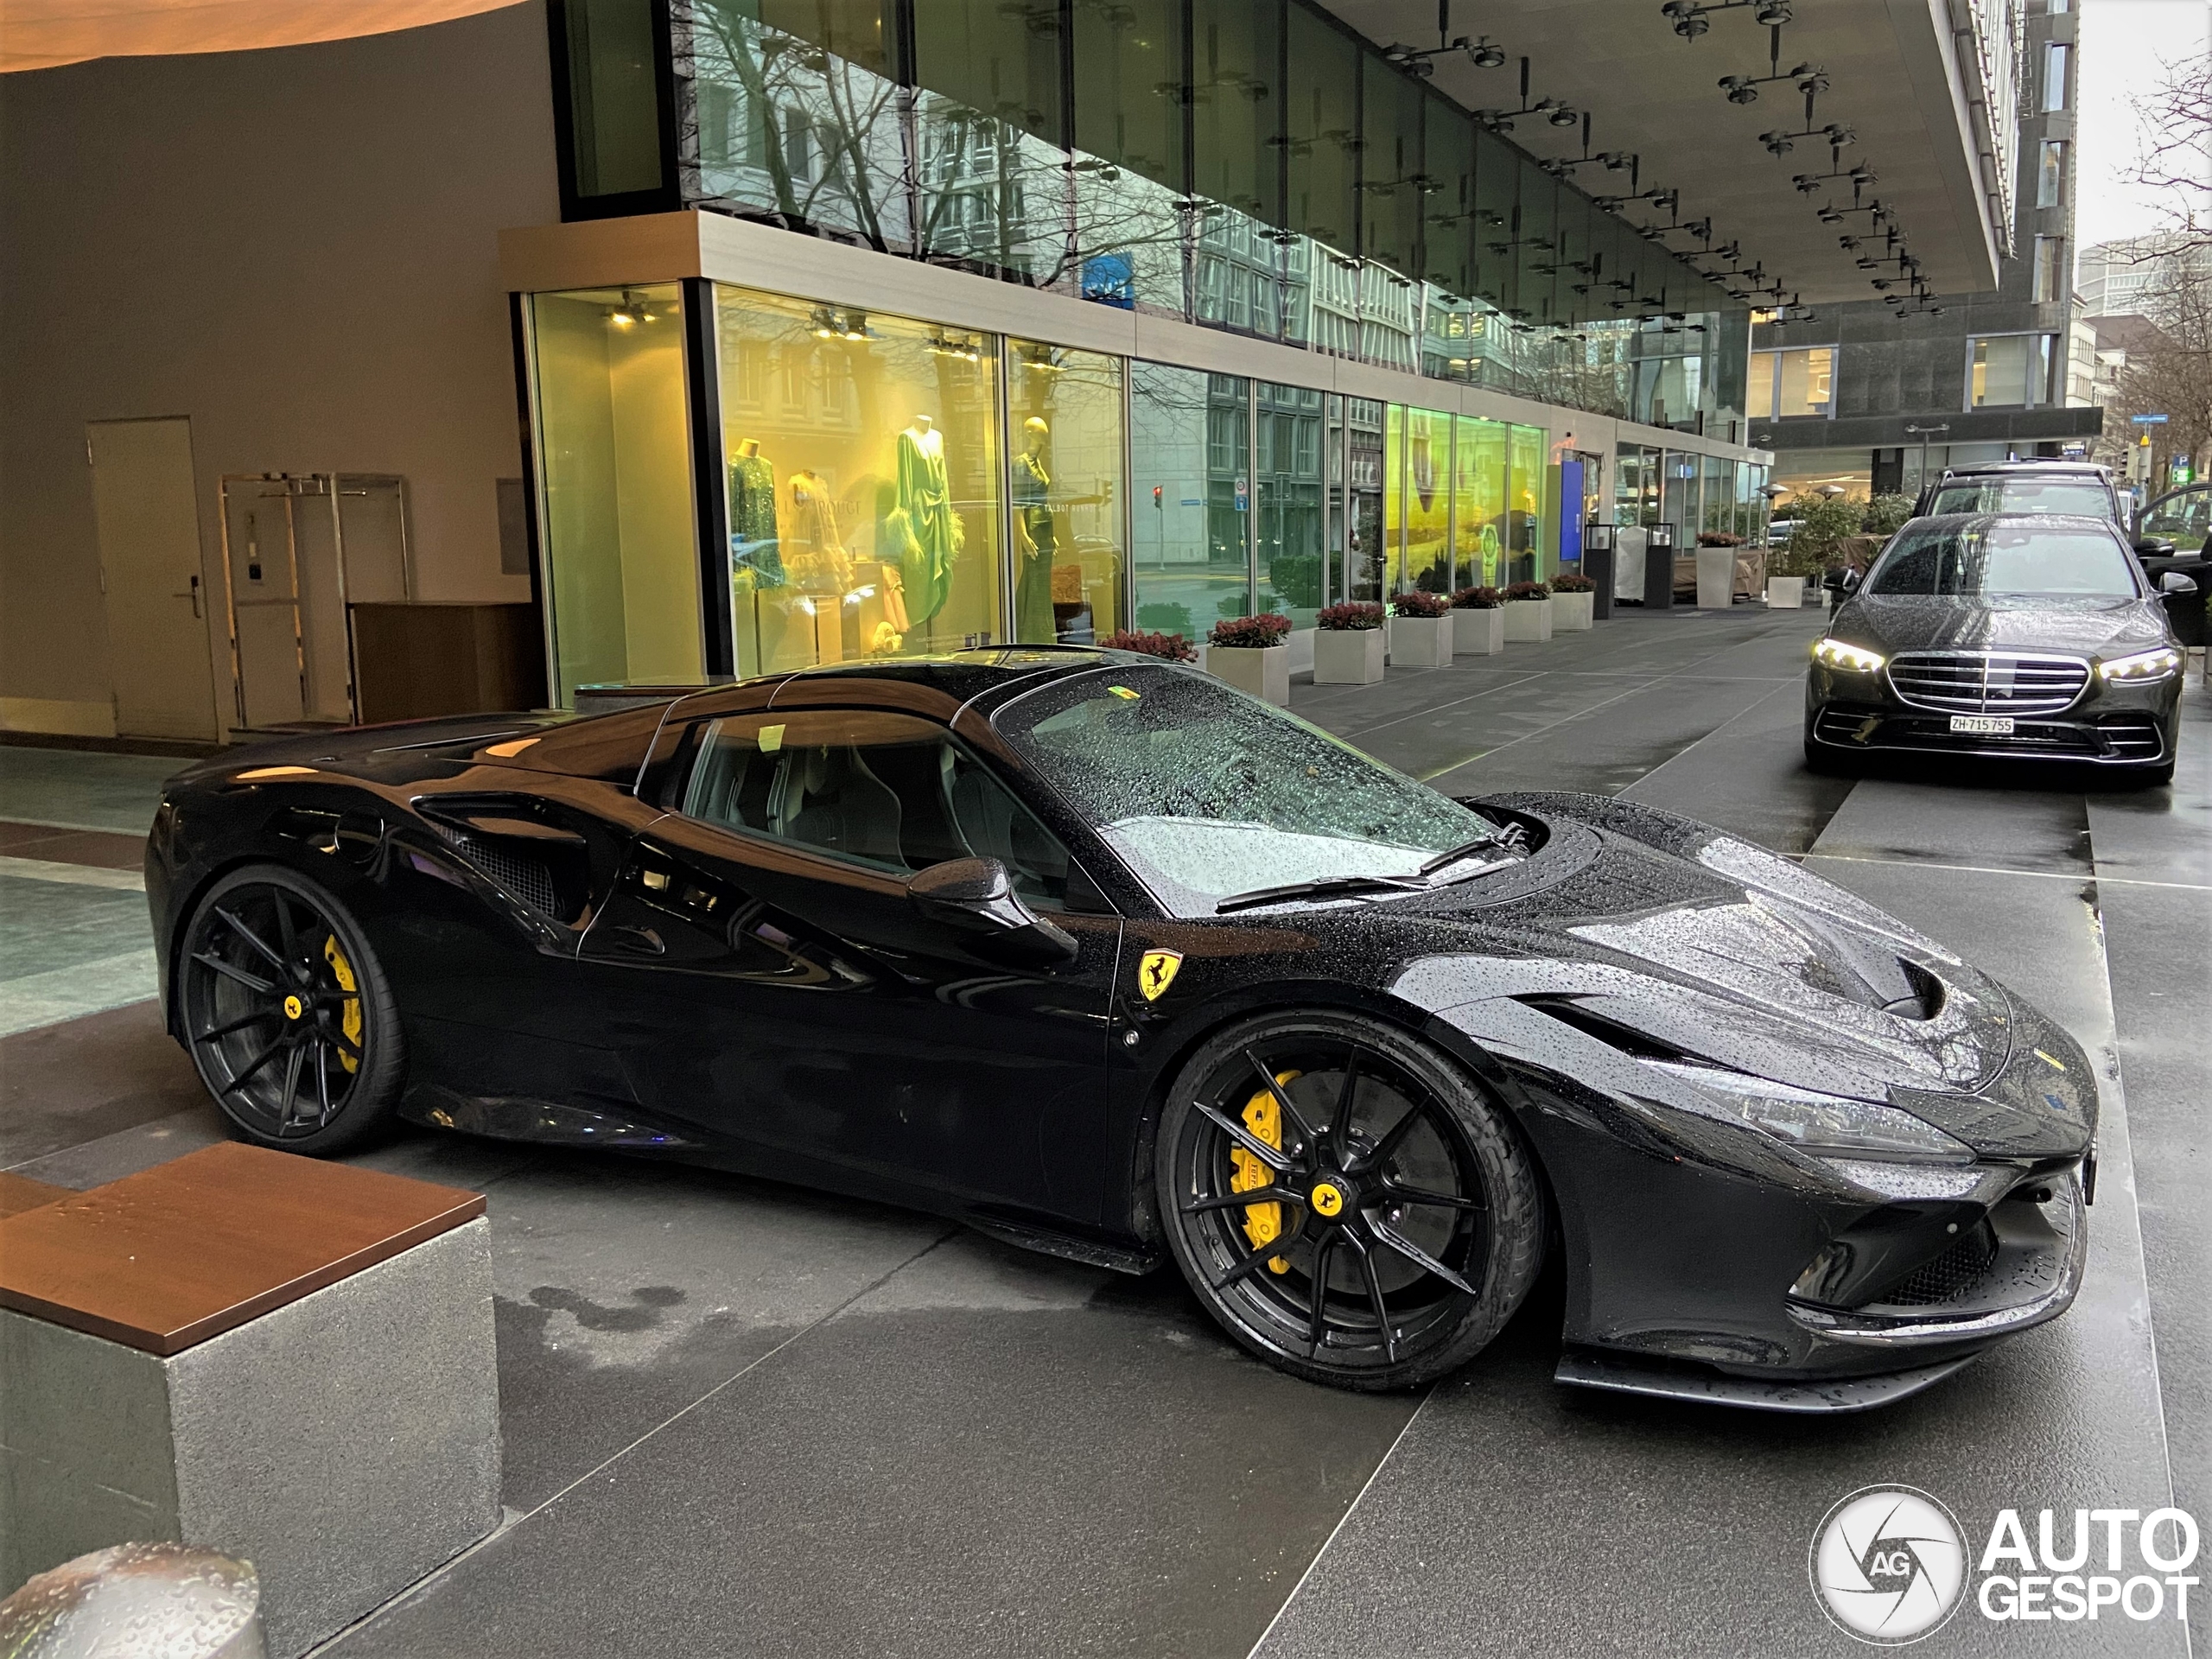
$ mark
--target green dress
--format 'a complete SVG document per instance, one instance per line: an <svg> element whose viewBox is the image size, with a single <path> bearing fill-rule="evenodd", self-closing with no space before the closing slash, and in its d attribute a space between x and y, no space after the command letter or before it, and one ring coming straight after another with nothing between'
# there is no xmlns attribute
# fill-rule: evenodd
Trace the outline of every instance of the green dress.
<svg viewBox="0 0 2212 1659"><path fill-rule="evenodd" d="M934 429L919 433L910 428L899 433L896 443L896 506L891 518L892 539L899 555L907 611L912 626L921 627L940 611L949 596L954 566L965 541L962 522L951 505L942 435Z"/></svg>
<svg viewBox="0 0 2212 1659"><path fill-rule="evenodd" d="M750 572L752 586L760 588L781 587L785 580L780 559L775 478L772 466L765 457L757 454L737 458L729 468L728 490L732 568L734 575Z"/></svg>

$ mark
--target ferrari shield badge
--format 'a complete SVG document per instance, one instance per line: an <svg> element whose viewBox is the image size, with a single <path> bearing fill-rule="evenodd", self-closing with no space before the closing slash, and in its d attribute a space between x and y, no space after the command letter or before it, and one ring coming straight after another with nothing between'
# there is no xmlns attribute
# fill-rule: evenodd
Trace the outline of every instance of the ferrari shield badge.
<svg viewBox="0 0 2212 1659"><path fill-rule="evenodd" d="M1181 953L1171 950L1154 950L1144 953L1140 966L1139 989L1147 1001L1159 1000L1173 982L1183 959Z"/></svg>

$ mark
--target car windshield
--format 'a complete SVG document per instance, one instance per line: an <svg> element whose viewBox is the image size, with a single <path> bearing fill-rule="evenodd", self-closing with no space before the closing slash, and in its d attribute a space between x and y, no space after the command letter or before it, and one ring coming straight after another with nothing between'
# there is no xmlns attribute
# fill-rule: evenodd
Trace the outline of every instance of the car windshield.
<svg viewBox="0 0 2212 1659"><path fill-rule="evenodd" d="M1971 522L1910 525L1900 533L1870 577L1866 588L1873 594L1974 597L2037 594L2133 598L2139 593L2126 551L2113 534L2088 525L2064 526L2024 521Z"/></svg>
<svg viewBox="0 0 2212 1659"><path fill-rule="evenodd" d="M995 717L995 727L1026 761L1084 816L1173 912L1211 916L1219 899L1265 888L1347 876L1409 876L1438 855L1479 840L1500 826L1300 720L1187 671L1129 664L1057 682L1013 701Z"/></svg>
<svg viewBox="0 0 2212 1659"><path fill-rule="evenodd" d="M2111 518L2113 513L2113 498L2103 485L2093 478L2038 477L2029 475L1957 480L1940 484L1926 516L1966 513L2020 513Z"/></svg>

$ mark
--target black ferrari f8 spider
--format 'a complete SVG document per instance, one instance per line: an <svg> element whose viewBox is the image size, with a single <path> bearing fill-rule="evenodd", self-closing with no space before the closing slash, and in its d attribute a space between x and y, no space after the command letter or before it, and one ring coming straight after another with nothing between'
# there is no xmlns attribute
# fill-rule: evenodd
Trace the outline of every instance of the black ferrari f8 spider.
<svg viewBox="0 0 2212 1659"><path fill-rule="evenodd" d="M801 671L585 718L485 717L292 739L194 767L169 785L149 845L148 879L169 1027L238 1133L304 1154L336 1153L398 1119L487 1135L677 1157L931 1210L1031 1247L1135 1272L1173 1260L1236 1342L1296 1376L1359 1389L1420 1385L1478 1353L1555 1260L1564 1285L1564 1382L1786 1409L1847 1410L1909 1395L2069 1305L2082 1273L2098 1094L2082 1051L2033 1008L1904 925L1758 847L1684 818L1602 798L1547 793L1452 801L1295 719L1187 669L1096 651L1004 649Z"/></svg>

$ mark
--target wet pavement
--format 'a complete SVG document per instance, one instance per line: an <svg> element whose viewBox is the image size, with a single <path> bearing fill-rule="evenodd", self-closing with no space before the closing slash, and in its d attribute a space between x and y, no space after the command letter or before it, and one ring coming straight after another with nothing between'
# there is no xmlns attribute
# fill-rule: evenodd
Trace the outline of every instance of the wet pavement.
<svg viewBox="0 0 2212 1659"><path fill-rule="evenodd" d="M1618 792L1717 823L1791 854L1999 974L2067 1027L2106 1069L2106 1117L2088 1281L2075 1309L1902 1406L1850 1419L1784 1419L1591 1394L1554 1384L1559 1292L1548 1281L1491 1351L1427 1395L1366 1398L1293 1383L1233 1350L1168 1273L1137 1280L1025 1254L928 1218L729 1175L409 1132L362 1161L486 1191L493 1220L508 1517L493 1537L329 1647L338 1656L802 1655L1842 1654L1860 1649L1823 1621L1807 1587L1807 1546L1829 1505L1871 1482L1921 1486L1949 1504L1977 1550L1999 1509L2182 1506L2212 1526L2212 1226L2203 1122L2212 1098L2212 699L2194 685L2177 785L2141 793L1998 777L1814 778L1799 757L1802 658L1817 616L1745 608L1643 617L1364 688L1295 687L1296 711L1456 795L1546 787ZM143 1001L0 1039L0 1168L81 1187L175 1155L221 1133L183 1060ZM1968 1606L1918 1651L2184 1654L2174 1620L1996 1624Z"/></svg>

